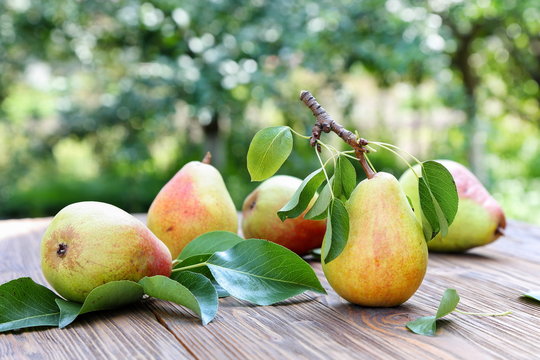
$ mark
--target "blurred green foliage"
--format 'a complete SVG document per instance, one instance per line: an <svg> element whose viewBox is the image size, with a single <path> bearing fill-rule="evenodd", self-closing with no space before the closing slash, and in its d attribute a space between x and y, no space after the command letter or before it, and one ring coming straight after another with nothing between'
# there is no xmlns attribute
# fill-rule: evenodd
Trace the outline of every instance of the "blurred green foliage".
<svg viewBox="0 0 540 360"><path fill-rule="evenodd" d="M251 136L261 127L284 124L308 135L312 124L311 113L297 100L300 89L309 88L334 117L367 138L394 143L423 158L451 158L469 165L502 203L510 217L540 223L538 208L540 192L540 5L537 0L508 1L486 0L473 2L442 0L287 1L281 0L146 1L124 0L111 1L7 0L0 2L0 218L51 215L69 203L89 199L109 202L132 212L144 212L163 184L187 161L198 160L210 149L238 208L256 184L250 183L244 161ZM307 143L296 138L295 150L280 172L303 177L316 166L317 160ZM377 169L399 174L406 167L393 155L381 151L370 156Z"/></svg>

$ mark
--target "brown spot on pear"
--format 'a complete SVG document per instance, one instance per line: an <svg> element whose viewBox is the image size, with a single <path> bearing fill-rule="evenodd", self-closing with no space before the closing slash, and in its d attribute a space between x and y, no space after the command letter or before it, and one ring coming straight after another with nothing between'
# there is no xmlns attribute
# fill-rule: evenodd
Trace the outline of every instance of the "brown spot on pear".
<svg viewBox="0 0 540 360"><path fill-rule="evenodd" d="M46 279L60 295L69 300L82 302L91 290L100 285L114 280L128 280L137 281L146 276L162 275L170 276L172 265L171 254L165 245L142 223L131 215L113 205L97 202L78 202L70 205L61 210L53 219L42 238L41 249L41 258L42 270Z"/></svg>

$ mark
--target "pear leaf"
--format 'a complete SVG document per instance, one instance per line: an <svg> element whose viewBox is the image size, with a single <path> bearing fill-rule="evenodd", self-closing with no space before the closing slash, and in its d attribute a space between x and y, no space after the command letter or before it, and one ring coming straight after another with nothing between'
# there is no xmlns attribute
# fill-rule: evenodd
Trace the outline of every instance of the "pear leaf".
<svg viewBox="0 0 540 360"><path fill-rule="evenodd" d="M215 280L212 274L206 265L206 264L200 266L191 268L188 271L200 274L209 279L217 292L219 298L221 298L230 296L230 294L221 287ZM193 265L202 264L206 262L213 254L212 252L208 254L204 254L194 255L190 257L181 261L172 268L177 269ZM176 271L171 274L170 278L176 281L180 280L182 274L188 270L183 270L179 271ZM242 241L245 239L238 238Z"/></svg>
<svg viewBox="0 0 540 360"><path fill-rule="evenodd" d="M321 293L326 292L320 283L312 267L299 256L285 247L265 240L250 239L239 243L229 250L216 253L207 261L207 265L218 283L234 297L260 305L270 305L309 290Z"/></svg>
<svg viewBox="0 0 540 360"><path fill-rule="evenodd" d="M456 307L460 300L460 297L455 289L446 289L442 297L437 311L435 316L422 317L415 320L407 323L406 327L416 334L434 336L436 332L437 326L437 320L449 314L454 311Z"/></svg>
<svg viewBox="0 0 540 360"><path fill-rule="evenodd" d="M291 153L293 145L293 139L291 131L288 126L279 126L273 127L265 128L257 132L252 140L248 150L247 159L247 167L252 181L261 181L270 177L276 173Z"/></svg>
<svg viewBox="0 0 540 360"><path fill-rule="evenodd" d="M341 254L347 243L349 232L349 214L342 201L334 198L328 211L327 227L323 243L323 248L320 250L325 263L329 263Z"/></svg>
<svg viewBox="0 0 540 360"><path fill-rule="evenodd" d="M25 277L10 281L4 284L0 285L0 332L24 328L42 326L58 326L59 321L60 311L55 301L60 298L53 292L47 288L34 282L31 278Z"/></svg>
<svg viewBox="0 0 540 360"><path fill-rule="evenodd" d="M321 220L327 218L327 210L332 200L332 193L331 188L333 180L333 176L330 180L323 188L314 204L309 211L305 214L304 218L311 220Z"/></svg>
<svg viewBox="0 0 540 360"><path fill-rule="evenodd" d="M126 280L119 280L106 283L93 289L88 295L83 303L72 302L57 298L56 302L60 310L59 327L64 328L73 322L79 315L95 311L106 310L118 308L137 301L141 299L144 293L142 286L135 282Z"/></svg>
<svg viewBox="0 0 540 360"><path fill-rule="evenodd" d="M232 247L244 239L234 233L226 231L213 231L201 235L189 242L184 248L178 257L178 260L183 260L196 255L207 254L212 254L216 252L226 250Z"/></svg>
<svg viewBox="0 0 540 360"><path fill-rule="evenodd" d="M288 203L283 206L277 213L278 217L283 221L288 218L294 218L300 216L308 206L313 197L325 178L322 168L320 168L310 174L305 178Z"/></svg>
<svg viewBox="0 0 540 360"><path fill-rule="evenodd" d="M435 316L427 316L425 317L421 317L413 321L407 322L406 326L408 329L417 334L430 336L434 336L437 328L436 321L437 320Z"/></svg>
<svg viewBox="0 0 540 360"><path fill-rule="evenodd" d="M342 198L345 200L349 198L356 185L356 172L354 167L351 163L345 156L341 156L337 158L336 166L334 172L333 191L335 197Z"/></svg>
<svg viewBox="0 0 540 360"><path fill-rule="evenodd" d="M156 298L172 302L187 307L196 313L201 319L204 326L216 316L218 305L217 294L215 289L207 278L200 274L184 271L177 275L177 280L173 280L161 275L143 278L139 282L143 287L146 294Z"/></svg>
<svg viewBox="0 0 540 360"><path fill-rule="evenodd" d="M526 297L540 302L540 291L532 291L527 293L526 293L521 296Z"/></svg>
<svg viewBox="0 0 540 360"><path fill-rule="evenodd" d="M356 171L350 161L344 156L340 156L337 161L338 161L339 172L341 173L341 185L343 190L342 193L345 198L348 199L356 186Z"/></svg>
<svg viewBox="0 0 540 360"><path fill-rule="evenodd" d="M459 200L454 179L448 170L441 164L435 161L427 161L422 164L422 176L419 180L419 194L421 209L424 217L423 224L429 223L429 227L424 226L424 232L428 241L440 232L443 237L447 235L449 226L453 221L457 212Z"/></svg>

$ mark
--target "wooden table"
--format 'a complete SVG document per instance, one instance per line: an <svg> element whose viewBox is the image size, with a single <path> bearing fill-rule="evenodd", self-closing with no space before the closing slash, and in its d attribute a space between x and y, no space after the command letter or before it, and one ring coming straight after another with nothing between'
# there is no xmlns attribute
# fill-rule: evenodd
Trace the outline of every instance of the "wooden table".
<svg viewBox="0 0 540 360"><path fill-rule="evenodd" d="M319 263L312 263L329 294L306 293L274 306L257 306L231 298L221 299L218 315L209 325L203 326L191 312L177 305L152 299L124 309L83 315L66 329L42 328L36 331L23 331L0 334L0 359L229 359L351 359L355 358L412 359L480 359L489 358L512 359L532 359L540 357L540 304L519 297L526 290L540 290L540 228L511 221L506 235L492 245L474 250L464 255L448 255L432 254L427 275L418 292L402 306L385 309L364 308L350 304L338 297L324 280ZM50 219L0 221L0 283L24 276L30 276L39 283L46 284L39 266L39 241ZM482 317L453 314L448 316L435 337L415 335L404 327L406 322L421 316L434 314L440 298L446 288L456 288L461 296L460 310L493 313L512 309L513 314L505 317Z"/></svg>

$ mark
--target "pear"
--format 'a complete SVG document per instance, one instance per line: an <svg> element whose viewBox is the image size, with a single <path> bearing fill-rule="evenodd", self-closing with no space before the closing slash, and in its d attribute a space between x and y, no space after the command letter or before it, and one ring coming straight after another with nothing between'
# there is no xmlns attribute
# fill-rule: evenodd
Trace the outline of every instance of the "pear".
<svg viewBox="0 0 540 360"><path fill-rule="evenodd" d="M420 286L427 268L428 252L421 226L417 220L396 178L390 174L379 171L373 178L364 180L357 185L346 204L349 215L349 234L347 243L340 255L327 264L322 258L322 268L329 283L339 295L350 302L364 306L383 307L397 306L410 298Z"/></svg>
<svg viewBox="0 0 540 360"><path fill-rule="evenodd" d="M281 221L277 213L291 198L303 181L293 176L280 175L269 178L258 186L253 192L248 195L243 204L242 228L245 238L256 238L268 240L283 246L301 255L321 246L326 228L326 222L321 220L310 220L304 219L305 211L298 217ZM318 196L315 195L307 209L312 206Z"/></svg>
<svg viewBox="0 0 540 360"><path fill-rule="evenodd" d="M99 202L78 202L63 208L54 218L46 230L41 243L41 263L44 276L54 289L66 299L82 303L87 295L96 287L111 281L122 280L137 281L146 276L162 275L170 276L172 265L171 254L165 245L141 222L126 212L112 205Z"/></svg>
<svg viewBox="0 0 540 360"><path fill-rule="evenodd" d="M183 248L193 239L207 232L218 230L228 231L236 233L238 229L238 216L233 202L218 170L209 164L210 160L209 152L203 162L193 161L184 165L176 174L161 190L152 203L148 212L147 225L154 234L166 244L174 259L178 256Z"/></svg>
<svg viewBox="0 0 540 360"><path fill-rule="evenodd" d="M458 210L453 222L449 227L447 236L442 238L441 233L428 243L429 251L448 252L462 252L475 247L488 244L496 240L502 233L506 225L505 215L501 207L485 188L472 172L462 165L456 162L448 160L437 160L451 173L456 183L459 200ZM420 221L422 216L418 192L418 180L410 168L400 177L400 182L405 192L411 200L417 217ZM421 174L420 165L414 167L417 174Z"/></svg>

